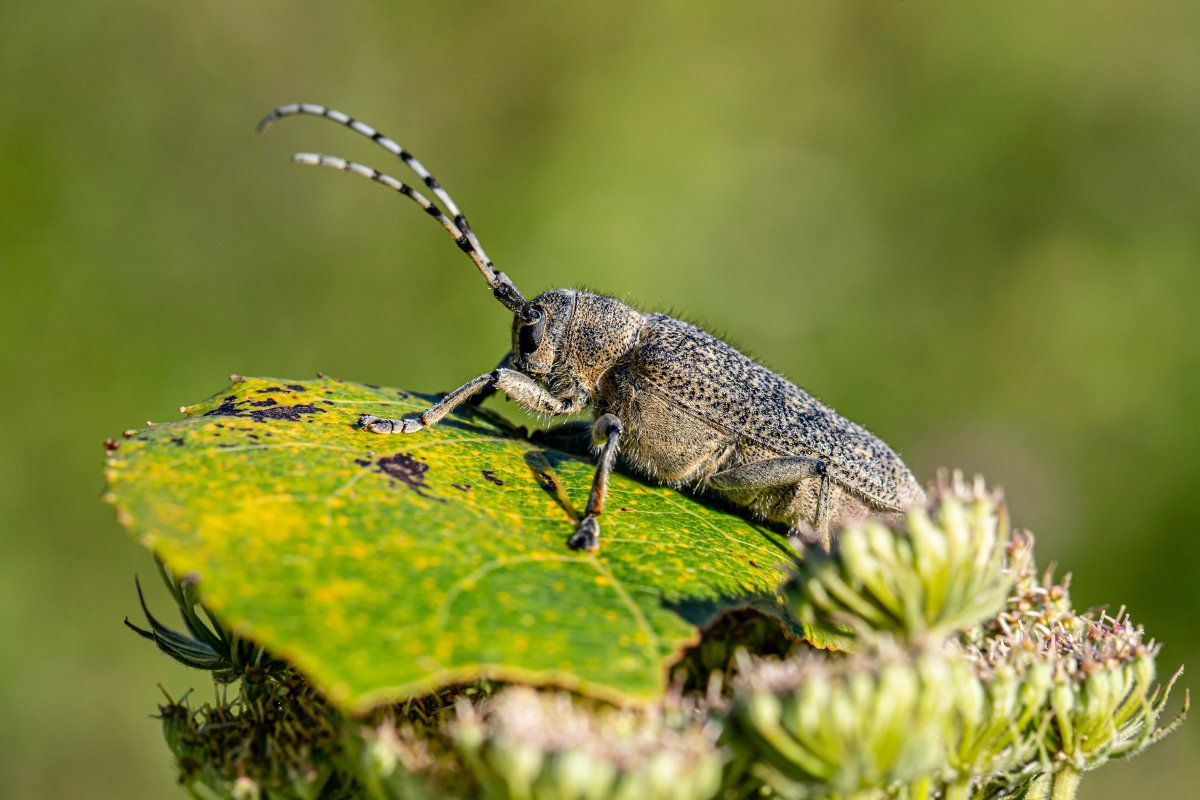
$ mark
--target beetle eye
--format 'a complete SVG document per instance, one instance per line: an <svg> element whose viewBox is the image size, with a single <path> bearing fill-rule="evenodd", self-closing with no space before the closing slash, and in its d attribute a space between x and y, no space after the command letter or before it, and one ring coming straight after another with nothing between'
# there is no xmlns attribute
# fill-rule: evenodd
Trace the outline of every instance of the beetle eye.
<svg viewBox="0 0 1200 800"><path fill-rule="evenodd" d="M528 354L535 352L541 343L545 327L546 320L543 308L535 304L530 304L522 310L518 344L521 353Z"/></svg>
<svg viewBox="0 0 1200 800"><path fill-rule="evenodd" d="M518 344L521 353L528 354L535 352L538 348L542 340L545 327L545 318L539 309L535 321L524 322L519 332ZM529 314L523 314L523 319L528 319Z"/></svg>

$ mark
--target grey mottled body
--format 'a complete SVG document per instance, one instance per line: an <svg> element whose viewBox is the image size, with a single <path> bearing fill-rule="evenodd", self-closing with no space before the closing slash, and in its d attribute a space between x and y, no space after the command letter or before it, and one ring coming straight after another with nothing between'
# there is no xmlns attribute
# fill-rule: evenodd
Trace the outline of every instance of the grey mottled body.
<svg viewBox="0 0 1200 800"><path fill-rule="evenodd" d="M294 103L271 112L260 127L290 114L310 114L330 119L378 142L410 165L453 215L453 221L412 188L369 167L328 156L297 154L295 160L363 175L416 201L448 231L484 276L497 299L513 313L512 348L499 367L464 384L416 419L390 420L367 415L359 423L371 432L411 434L436 423L454 408L498 390L530 413L556 416L594 409L593 439L599 462L584 515L568 543L575 548L596 549L608 478L618 454L637 471L660 483L712 491L760 518L787 525L791 533L828 545L831 531L848 520L874 512L898 512L925 499L923 491L911 472L884 442L728 344L690 324L661 314L645 314L609 296L557 288L527 302L508 278L493 267L461 212L433 177L406 150L366 125L322 106Z"/></svg>
<svg viewBox="0 0 1200 800"><path fill-rule="evenodd" d="M630 429L641 432L623 442L622 454L643 473L668 484L710 488L767 519L790 524L805 520L823 531L867 510L899 510L925 499L920 486L895 453L861 426L849 421L780 376L715 337L687 323L661 315L647 314L637 344L597 386L596 413L613 413ZM801 459L803 463L780 463L780 459Z"/></svg>

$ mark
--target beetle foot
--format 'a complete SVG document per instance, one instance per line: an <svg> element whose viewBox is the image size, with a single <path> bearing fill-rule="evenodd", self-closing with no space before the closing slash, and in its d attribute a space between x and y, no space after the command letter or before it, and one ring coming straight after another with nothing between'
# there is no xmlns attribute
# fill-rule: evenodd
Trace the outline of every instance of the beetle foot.
<svg viewBox="0 0 1200 800"><path fill-rule="evenodd" d="M828 533L823 533L809 523L802 521L791 526L788 530L787 534L789 541L796 550L802 553L807 549L813 547L818 547L827 553L831 551L831 541Z"/></svg>
<svg viewBox="0 0 1200 800"><path fill-rule="evenodd" d="M586 550L594 553L598 551L599 547L598 543L599 525L594 516L586 516L579 523L576 530L568 540L568 546L574 550Z"/></svg>
<svg viewBox="0 0 1200 800"><path fill-rule="evenodd" d="M394 419L382 418L372 415L364 414L359 417L358 423L361 428L377 434L406 434L418 431L425 427L419 420L411 419Z"/></svg>

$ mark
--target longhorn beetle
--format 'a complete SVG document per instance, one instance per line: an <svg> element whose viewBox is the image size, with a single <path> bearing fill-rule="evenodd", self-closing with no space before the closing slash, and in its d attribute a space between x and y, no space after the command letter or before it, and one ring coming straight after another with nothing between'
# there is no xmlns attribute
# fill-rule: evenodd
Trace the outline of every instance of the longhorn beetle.
<svg viewBox="0 0 1200 800"><path fill-rule="evenodd" d="M590 436L599 459L584 514L568 541L569 548L595 551L608 480L618 453L633 469L662 484L712 491L757 517L789 526L790 537L829 548L831 531L840 524L869 513L896 512L924 501L925 494L908 468L884 442L723 341L690 324L662 314L644 313L610 297L573 289L552 289L528 301L505 274L496 270L462 212L438 182L412 154L370 126L331 108L306 103L285 105L270 112L258 125L260 133L280 118L302 114L326 118L363 135L401 159L423 181L442 207L401 181L372 168L331 155L294 153L294 163L331 167L368 178L414 200L448 232L481 273L496 299L513 314L511 349L496 368L463 384L416 418L390 419L361 415L359 425L374 434L412 434L437 423L455 408L499 391L531 413L551 416L575 414L591 406L595 414Z"/></svg>

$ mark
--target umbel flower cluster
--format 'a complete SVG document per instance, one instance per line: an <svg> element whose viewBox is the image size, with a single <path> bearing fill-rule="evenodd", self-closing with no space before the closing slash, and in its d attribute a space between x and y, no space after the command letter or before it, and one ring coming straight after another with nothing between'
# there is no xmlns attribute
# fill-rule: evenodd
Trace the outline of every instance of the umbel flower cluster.
<svg viewBox="0 0 1200 800"><path fill-rule="evenodd" d="M1182 723L1188 705L1165 727L1157 724L1179 672L1163 686L1156 682L1156 646L1123 610L1078 612L1070 604L1069 581L1035 569L1032 536L1012 530L998 494L955 476L934 486L928 506L911 512L900 526L871 519L843 530L832 552L805 553L784 589L791 615L823 649L788 637L765 617L734 617L711 628L677 668L675 689L651 707L617 708L555 689L487 683L454 686L352 719L332 708L294 669L231 635L210 615L202 617L194 591L168 579L189 633L172 632L147 613L150 629L140 632L181 662L210 670L224 690L220 702L198 706L168 698L159 715L183 785L200 798L488 798L492 800L700 800L704 798L940 798L944 799L1073 798L1083 772L1143 750Z"/></svg>

